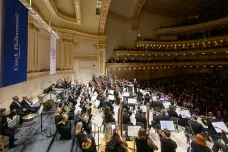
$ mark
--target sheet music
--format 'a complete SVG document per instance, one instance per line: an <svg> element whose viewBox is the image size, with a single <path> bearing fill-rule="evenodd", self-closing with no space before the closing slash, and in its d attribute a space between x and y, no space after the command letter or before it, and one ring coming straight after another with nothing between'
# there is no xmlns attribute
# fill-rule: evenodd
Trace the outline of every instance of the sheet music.
<svg viewBox="0 0 228 152"><path fill-rule="evenodd" d="M181 110L180 113L182 117L182 118L191 117L189 110Z"/></svg>
<svg viewBox="0 0 228 152"><path fill-rule="evenodd" d="M118 113L119 107L117 104L115 107L114 105L114 112L117 113Z"/></svg>
<svg viewBox="0 0 228 152"><path fill-rule="evenodd" d="M163 105L166 109L170 107L169 106L172 104L169 102L164 102Z"/></svg>
<svg viewBox="0 0 228 152"><path fill-rule="evenodd" d="M137 99L135 98L128 98L128 104L137 104Z"/></svg>
<svg viewBox="0 0 228 152"><path fill-rule="evenodd" d="M103 120L101 117L102 116L97 115L93 117L92 122L98 126L99 127L101 127Z"/></svg>
<svg viewBox="0 0 228 152"><path fill-rule="evenodd" d="M157 101L157 96L152 96L153 101Z"/></svg>
<svg viewBox="0 0 228 152"><path fill-rule="evenodd" d="M212 122L212 124L213 126L218 128L216 128L215 129L217 133L221 133L222 132L221 129L223 130L224 130L228 132L228 128L226 126L224 122ZM220 129L218 129L219 127L220 128Z"/></svg>
<svg viewBox="0 0 228 152"><path fill-rule="evenodd" d="M108 99L113 100L114 100L115 96L114 98L114 95L110 95L109 94Z"/></svg>
<svg viewBox="0 0 228 152"><path fill-rule="evenodd" d="M162 130L167 129L171 131L176 129L175 128L173 122L174 121L160 121L161 129Z"/></svg>
<svg viewBox="0 0 228 152"><path fill-rule="evenodd" d="M112 130L114 130L116 126L114 125L110 125L112 126Z"/></svg>
<svg viewBox="0 0 228 152"><path fill-rule="evenodd" d="M83 110L80 108L82 107L80 107L76 105L75 108L75 114L79 111Z"/></svg>
<svg viewBox="0 0 228 152"><path fill-rule="evenodd" d="M114 94L114 90L108 90L108 93L112 95Z"/></svg>
<svg viewBox="0 0 228 152"><path fill-rule="evenodd" d="M125 92L124 91L123 96L126 97L130 96L130 93L129 92Z"/></svg>
<svg viewBox="0 0 228 152"><path fill-rule="evenodd" d="M91 98L91 101L95 101L97 99L97 95L93 95Z"/></svg>
<svg viewBox="0 0 228 152"><path fill-rule="evenodd" d="M139 136L138 135L138 132L141 127L142 126L128 126L128 136L135 137Z"/></svg>
<svg viewBox="0 0 228 152"><path fill-rule="evenodd" d="M100 103L99 99L98 101L97 99L94 104L94 105L97 109Z"/></svg>
<svg viewBox="0 0 228 152"><path fill-rule="evenodd" d="M145 105L141 106L140 105L140 109L142 109L142 112L146 112L146 110L147 110Z"/></svg>
<svg viewBox="0 0 228 152"><path fill-rule="evenodd" d="M42 113L43 109L43 105L41 105L38 111L38 115L40 115Z"/></svg>

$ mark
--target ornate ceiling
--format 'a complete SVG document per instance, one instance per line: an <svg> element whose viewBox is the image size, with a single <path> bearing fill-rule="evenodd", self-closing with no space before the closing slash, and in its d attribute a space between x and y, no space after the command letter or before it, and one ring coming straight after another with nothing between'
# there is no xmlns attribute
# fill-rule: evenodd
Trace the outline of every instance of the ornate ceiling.
<svg viewBox="0 0 228 152"><path fill-rule="evenodd" d="M110 2L110 0L32 0L32 6L43 18L48 24L50 20L50 24L55 26L58 27L81 32L86 33L97 35L103 35L104 31L105 23ZM98 9L100 10L100 14L96 14L97 10ZM29 2L29 0L26 1Z"/></svg>

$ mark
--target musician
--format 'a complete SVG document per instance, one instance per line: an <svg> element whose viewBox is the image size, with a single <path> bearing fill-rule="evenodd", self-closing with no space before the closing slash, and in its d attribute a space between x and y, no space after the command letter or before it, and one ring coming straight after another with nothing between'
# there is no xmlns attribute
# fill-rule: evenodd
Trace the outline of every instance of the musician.
<svg viewBox="0 0 228 152"><path fill-rule="evenodd" d="M55 83L52 84L52 85L45 89L43 93L46 94L50 93L50 92L54 91L55 85Z"/></svg>
<svg viewBox="0 0 228 152"><path fill-rule="evenodd" d="M170 106L168 111L167 112L169 116L169 118L174 117L178 117L178 116L177 112L174 111L174 107L172 106Z"/></svg>
<svg viewBox="0 0 228 152"><path fill-rule="evenodd" d="M215 129L212 124L214 122L219 122L219 121L214 115L212 112L208 112L208 117L203 118L201 119L206 119L207 121L208 128L205 129L211 137L213 141L213 142L218 141L218 135Z"/></svg>
<svg viewBox="0 0 228 152"><path fill-rule="evenodd" d="M151 98L149 94L147 93L146 92L144 104L145 105L149 104L150 106L150 100Z"/></svg>
<svg viewBox="0 0 228 152"><path fill-rule="evenodd" d="M61 119L57 125L56 127L58 132L60 135L60 139L64 140L68 140L71 139L71 123L72 122L68 121L68 115L66 113L62 113L61 115Z"/></svg>
<svg viewBox="0 0 228 152"><path fill-rule="evenodd" d="M190 136L189 136L190 134L194 135L198 134L203 133L205 132L204 128L201 123L197 122L198 117L197 116L193 114L192 116L192 120L188 120L187 126L185 128L186 136L188 144L190 141Z"/></svg>
<svg viewBox="0 0 228 152"><path fill-rule="evenodd" d="M63 105L69 105L70 101L67 96L65 96L63 101L61 101L65 104Z"/></svg>
<svg viewBox="0 0 228 152"><path fill-rule="evenodd" d="M135 139L137 152L154 152L154 150L157 150L157 146L153 143L152 138L149 134L147 134L145 129L144 128L140 128L140 130L138 132L138 137Z"/></svg>
<svg viewBox="0 0 228 152"><path fill-rule="evenodd" d="M195 141L193 138L191 144L190 143L190 148L189 146L187 151L190 152L211 152L211 150L207 145L205 137L204 138L201 134L197 134L195 138ZM192 138L192 136L190 137Z"/></svg>
<svg viewBox="0 0 228 152"><path fill-rule="evenodd" d="M137 83L136 78L134 78L134 93L137 94L138 82Z"/></svg>
<svg viewBox="0 0 228 152"><path fill-rule="evenodd" d="M55 117L55 124L58 128L57 124L61 121L61 115L62 109L61 108L57 108L56 110Z"/></svg>
<svg viewBox="0 0 228 152"><path fill-rule="evenodd" d="M89 134L85 134L84 139L82 144L83 146L82 147L82 151L85 152L97 152L96 147L96 145L95 140L93 136Z"/></svg>
<svg viewBox="0 0 228 152"><path fill-rule="evenodd" d="M111 112L112 110L113 112L114 108L111 102L110 103L110 99L109 99L105 100L105 101L104 105L109 107Z"/></svg>
<svg viewBox="0 0 228 152"><path fill-rule="evenodd" d="M162 101L154 101L153 103L152 101L152 106L155 111L155 108L164 109L164 106Z"/></svg>
<svg viewBox="0 0 228 152"><path fill-rule="evenodd" d="M1 108L0 111L0 135L7 136L9 137L9 148L13 148L17 146L18 145L14 144L14 141L18 140L14 138L14 129L13 129L9 127L8 126L7 118L8 116L6 114L6 110L5 108Z"/></svg>
<svg viewBox="0 0 228 152"><path fill-rule="evenodd" d="M168 129L164 129L164 131L163 131L165 135L165 137L160 138L161 146L161 152L176 152L177 145L175 141L173 141L170 137L171 135L169 130Z"/></svg>
<svg viewBox="0 0 228 152"><path fill-rule="evenodd" d="M138 122L144 124L144 128L146 128L147 124L146 126L146 118L143 114L142 109L139 109L138 112L139 113L135 115L136 123Z"/></svg>
<svg viewBox="0 0 228 152"><path fill-rule="evenodd" d="M124 107L123 114L123 124L133 124L130 119L130 116L125 108Z"/></svg>
<svg viewBox="0 0 228 152"><path fill-rule="evenodd" d="M156 126L155 124L156 128L160 128L160 121L162 121L169 120L169 116L167 116L165 111L166 110L162 109L159 115L155 116L154 119Z"/></svg>
<svg viewBox="0 0 228 152"><path fill-rule="evenodd" d="M23 100L21 102L22 107L26 109L30 109L28 110L32 113L36 113L36 111L40 108L38 106L34 106L30 100L29 100L27 96L23 96L22 98Z"/></svg>
<svg viewBox="0 0 228 152"><path fill-rule="evenodd" d="M29 113L29 109L27 109L23 108L19 101L19 97L17 96L15 96L11 99L13 99L13 101L10 106L10 109L11 113L18 113L16 114L20 115L20 126L22 123L22 117Z"/></svg>
<svg viewBox="0 0 228 152"><path fill-rule="evenodd" d="M122 146L123 140L119 130L116 128L113 130L113 134L110 141L109 140L106 144L105 152L124 152L127 150Z"/></svg>
<svg viewBox="0 0 228 152"><path fill-rule="evenodd" d="M81 111L78 111L77 110L76 115L74 119L75 125L78 125L76 124L80 122L84 123L85 122L82 116L82 115Z"/></svg>
<svg viewBox="0 0 228 152"><path fill-rule="evenodd" d="M220 148L221 150L222 148L223 152L228 152L228 140L224 140L225 144L221 143L222 142L215 141L214 144L212 148L213 152L218 152ZM226 130L221 130L223 134L224 132L224 135L228 135L228 132L224 131Z"/></svg>

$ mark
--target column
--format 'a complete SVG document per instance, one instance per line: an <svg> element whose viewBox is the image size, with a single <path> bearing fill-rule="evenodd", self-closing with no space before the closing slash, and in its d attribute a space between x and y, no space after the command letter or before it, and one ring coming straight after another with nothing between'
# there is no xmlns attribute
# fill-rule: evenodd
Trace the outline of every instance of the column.
<svg viewBox="0 0 228 152"><path fill-rule="evenodd" d="M105 50L106 44L102 43L100 43L99 45L98 43L99 55L99 74L101 75L105 75Z"/></svg>
<svg viewBox="0 0 228 152"><path fill-rule="evenodd" d="M36 59L35 60L36 62L35 67L35 71L38 72L39 70L38 60L39 58L38 59L39 54L38 53L39 39L38 31L36 29L35 36L36 44L35 49L36 53L35 57Z"/></svg>
<svg viewBox="0 0 228 152"><path fill-rule="evenodd" d="M68 61L67 60L67 54L68 44L67 40L64 40L64 70L68 69L67 68Z"/></svg>
<svg viewBox="0 0 228 152"><path fill-rule="evenodd" d="M72 70L73 68L73 44L71 40L69 43L69 69Z"/></svg>
<svg viewBox="0 0 228 152"><path fill-rule="evenodd" d="M62 39L60 42L61 51L60 49L60 60L61 64L60 65L60 69L63 70L64 68L64 61L65 63L64 58L64 42Z"/></svg>
<svg viewBox="0 0 228 152"><path fill-rule="evenodd" d="M27 60L28 58L27 65L27 72L31 72L32 71L33 63L33 59L32 61L33 57L32 59L33 49L33 31L31 26L29 23L29 27L28 31L29 29L28 34L28 48L27 53L28 51Z"/></svg>

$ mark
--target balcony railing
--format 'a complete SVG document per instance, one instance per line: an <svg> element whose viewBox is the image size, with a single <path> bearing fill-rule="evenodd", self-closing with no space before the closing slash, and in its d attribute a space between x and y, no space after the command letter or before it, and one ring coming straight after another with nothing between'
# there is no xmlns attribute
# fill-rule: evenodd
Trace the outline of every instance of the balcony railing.
<svg viewBox="0 0 228 152"><path fill-rule="evenodd" d="M178 27L166 28L161 29L157 29L153 31L152 32L152 36L154 37L160 35L175 35L185 33L197 32L210 30L214 28L215 27L224 25L228 23L228 17L224 18L208 22L194 25Z"/></svg>

